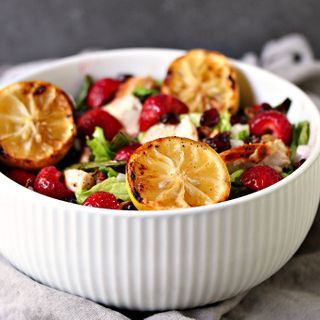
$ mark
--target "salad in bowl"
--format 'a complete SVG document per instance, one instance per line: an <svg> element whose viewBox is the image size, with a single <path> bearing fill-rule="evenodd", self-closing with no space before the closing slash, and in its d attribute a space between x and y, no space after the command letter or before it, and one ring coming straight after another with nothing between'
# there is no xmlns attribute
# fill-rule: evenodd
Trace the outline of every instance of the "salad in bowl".
<svg viewBox="0 0 320 320"><path fill-rule="evenodd" d="M27 74L20 75L0 89L0 253L21 271L44 284L106 305L136 310L161 310L190 308L224 300L246 291L269 277L282 267L298 249L310 228L318 208L320 195L320 113L306 94L292 84L263 70L206 50L183 51L168 49L122 49L90 53L49 63Z"/></svg>
<svg viewBox="0 0 320 320"><path fill-rule="evenodd" d="M309 153L309 121L290 123L287 116L291 103L289 98L271 106L268 101L252 105L240 105L238 80L236 72L229 60L220 53L195 48L172 61L163 80L146 75L123 74L116 77L108 77L108 69L104 78L93 79L90 74L85 76L77 97L72 97L52 83L36 80L13 83L0 91L0 153L1 171L16 182L34 191L57 199L92 207L128 210L158 210L193 207L212 204L243 196L266 188L285 178L302 165Z"/></svg>

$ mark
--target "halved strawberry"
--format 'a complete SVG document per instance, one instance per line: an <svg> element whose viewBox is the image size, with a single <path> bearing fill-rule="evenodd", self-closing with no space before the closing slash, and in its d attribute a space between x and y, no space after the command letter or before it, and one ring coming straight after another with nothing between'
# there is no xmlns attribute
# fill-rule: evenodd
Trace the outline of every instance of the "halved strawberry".
<svg viewBox="0 0 320 320"><path fill-rule="evenodd" d="M81 116L78 120L78 127L79 133L85 136L90 136L94 133L95 127L100 127L104 130L104 134L107 140L111 141L114 136L122 129L122 125L117 119L107 112L101 109L94 109L88 111Z"/></svg>
<svg viewBox="0 0 320 320"><path fill-rule="evenodd" d="M98 108L100 107L107 102L108 102L113 98L121 83L121 82L122 81L109 78L104 78L95 82L91 87L88 94L86 101L88 107L93 108Z"/></svg>
<svg viewBox="0 0 320 320"><path fill-rule="evenodd" d="M277 111L267 111L262 113L258 113L249 123L250 127L250 131L252 135L260 136L264 134L271 134L280 139L287 145L291 144L292 136L292 127L286 116L282 113Z"/></svg>
<svg viewBox="0 0 320 320"><path fill-rule="evenodd" d="M19 184L26 187L27 186L33 187L34 182L36 178L37 177L33 174L25 170L19 169L11 169L7 171L6 174L9 178L13 180Z"/></svg>
<svg viewBox="0 0 320 320"><path fill-rule="evenodd" d="M260 165L248 169L241 175L240 180L241 181L243 185L252 190L256 191L261 190L274 184L282 179L282 176L274 169L268 166L260 166Z"/></svg>
<svg viewBox="0 0 320 320"><path fill-rule="evenodd" d="M182 114L188 112L188 107L182 102L175 97L163 94L158 94L149 98L144 102L140 116L140 131L145 131L158 122L160 116L169 113Z"/></svg>

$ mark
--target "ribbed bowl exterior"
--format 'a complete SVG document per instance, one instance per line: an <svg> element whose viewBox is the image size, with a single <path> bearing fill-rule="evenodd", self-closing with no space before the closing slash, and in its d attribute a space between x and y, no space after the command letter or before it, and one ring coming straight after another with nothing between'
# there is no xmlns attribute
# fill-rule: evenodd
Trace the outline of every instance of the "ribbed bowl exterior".
<svg viewBox="0 0 320 320"><path fill-rule="evenodd" d="M320 143L319 133L320 127L319 112L305 94L291 84L259 69L233 61L238 71L242 104L247 105L254 98L258 101L266 101L275 104L287 97L292 98L292 105L288 117L293 122L308 120L311 126L310 156L301 168L285 179L267 189L245 197L206 207L158 212L125 212L90 208L51 199L21 187L0 173L0 251L13 265L33 278L52 287L97 301L107 305L139 310L160 310L200 306L231 297L256 285L269 277L286 263L303 241L315 217L320 195L319 159ZM97 77L104 77L107 69L111 76L120 72L144 75L149 74L162 79L165 68L182 51L151 49L129 49L96 53L64 60L55 65L51 65L16 80L41 79L54 82L72 95L79 89L79 82L85 73Z"/></svg>
<svg viewBox="0 0 320 320"><path fill-rule="evenodd" d="M74 206L64 209L58 201L59 206L49 205L44 201L39 205L28 192L18 199L12 187L0 191L5 193L0 216L0 240L2 253L17 267L33 278L52 287L94 300L107 305L140 310L156 310L193 307L210 303L233 296L250 288L263 281L283 266L299 247L311 225L317 209L320 190L319 159L304 172L290 183L277 190L261 197L217 210L206 210L198 214L170 215L166 214L152 217L141 215L121 217L116 214L108 216L84 212L82 207Z"/></svg>

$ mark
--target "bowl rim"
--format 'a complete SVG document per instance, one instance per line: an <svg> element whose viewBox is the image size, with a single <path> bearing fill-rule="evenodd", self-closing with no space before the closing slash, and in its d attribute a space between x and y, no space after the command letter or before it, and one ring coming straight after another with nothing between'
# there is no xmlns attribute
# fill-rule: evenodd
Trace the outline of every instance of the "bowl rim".
<svg viewBox="0 0 320 320"><path fill-rule="evenodd" d="M320 153L320 138L318 137L315 142L312 152L305 162L295 171L286 178L267 188L241 197L214 204L203 206L188 208L182 208L165 210L133 211L105 209L89 207L52 198L33 191L20 185L0 172L0 179L14 187L13 184L17 187L19 191L25 193L25 196L31 195L41 202L45 201L47 205L51 204L57 206L61 206L61 209L80 210L87 214L98 214L101 216L111 216L119 218L137 218L180 216L204 213L213 213L229 207L235 206L261 198L282 188L294 181L313 165L319 157ZM40 72L49 72L56 68L60 68L71 63L77 64L89 60L93 60L102 57L117 55L118 56L124 56L136 54L144 55L157 54L160 52L164 54L183 54L186 50L159 48L124 48L120 49L113 49L90 52L67 57L48 62L41 66L37 66L33 69L0 83L0 89L11 83L18 81L22 81L33 76ZM234 59L229 59L237 69L238 65L241 69L251 69L252 72L257 72L270 78L280 83L290 87L294 90L299 91L307 102L307 108L311 108L314 115L317 119L320 129L320 112L311 99L302 90L292 83L270 72Z"/></svg>

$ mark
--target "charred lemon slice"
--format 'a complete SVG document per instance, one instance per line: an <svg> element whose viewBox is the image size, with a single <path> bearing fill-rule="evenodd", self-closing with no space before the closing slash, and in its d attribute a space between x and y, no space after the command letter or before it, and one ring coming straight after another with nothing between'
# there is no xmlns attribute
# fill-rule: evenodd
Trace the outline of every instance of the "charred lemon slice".
<svg viewBox="0 0 320 320"><path fill-rule="evenodd" d="M237 112L239 101L239 96L236 73L229 61L225 56L218 52L199 49L195 49L190 51L173 61L169 67L165 80L162 87L162 92L166 94L172 95L179 99L188 105L190 112L202 112L214 107L221 111L228 111L233 114Z"/></svg>
<svg viewBox="0 0 320 320"><path fill-rule="evenodd" d="M131 199L138 210L158 210L193 207L212 204L223 201L227 199L230 191L230 178L226 166L218 154L210 147L204 143L191 140L186 138L174 137L167 137L151 141L143 145L132 154L127 164L126 174L127 188Z"/></svg>
<svg viewBox="0 0 320 320"><path fill-rule="evenodd" d="M65 93L54 85L41 81L31 81L27 82L17 82L5 88L0 91L0 161L7 165L28 169L36 169L56 163L65 155L71 146L76 132L76 128L73 116L73 104Z"/></svg>

